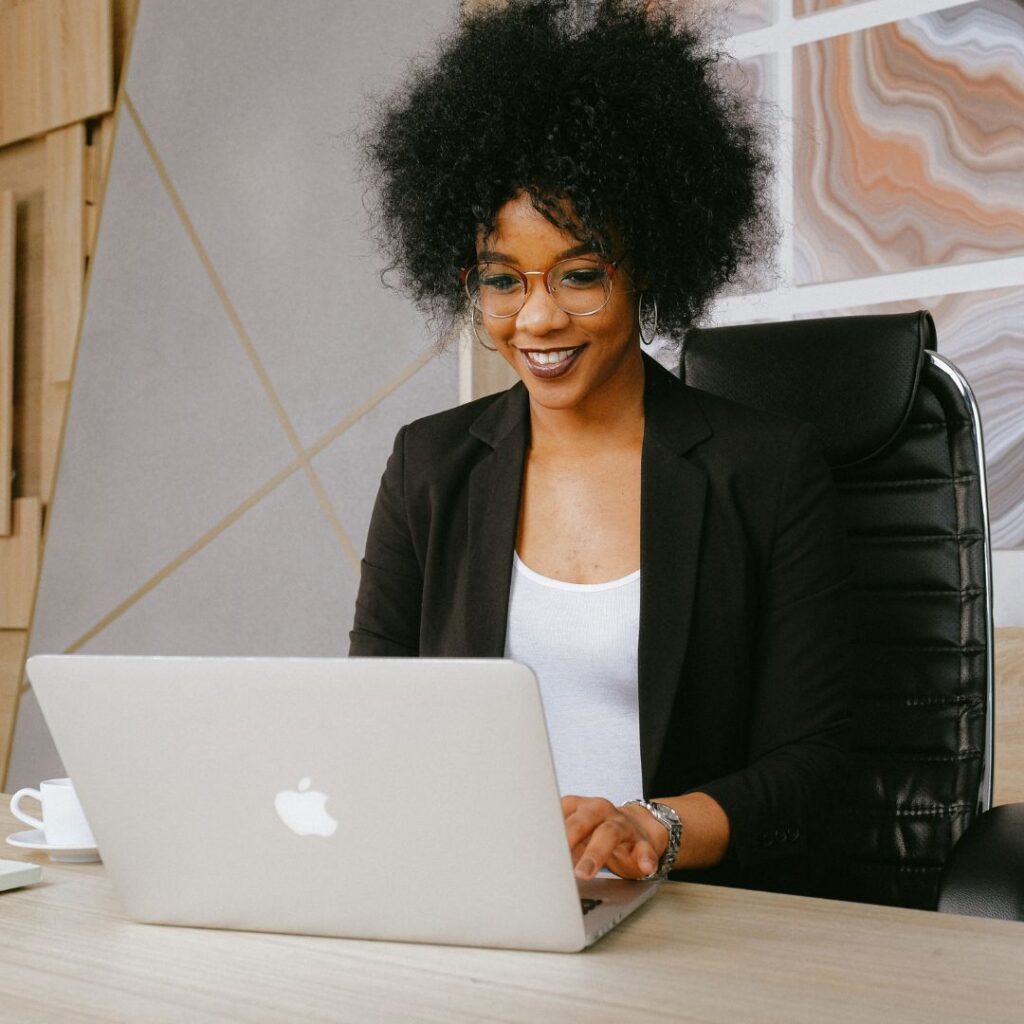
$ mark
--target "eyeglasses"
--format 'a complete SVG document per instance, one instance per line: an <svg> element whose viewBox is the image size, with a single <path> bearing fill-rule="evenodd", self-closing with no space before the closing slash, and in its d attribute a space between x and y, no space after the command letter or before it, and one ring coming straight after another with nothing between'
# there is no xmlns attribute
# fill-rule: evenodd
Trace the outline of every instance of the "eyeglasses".
<svg viewBox="0 0 1024 1024"><path fill-rule="evenodd" d="M460 277L472 305L488 316L496 318L509 318L517 315L525 305L528 292L528 276L542 276L546 289L561 310L571 315L584 316L594 315L606 306L612 293L612 279L619 265L596 256L583 256L561 260L546 271L522 271L504 263L483 261L460 273Z"/></svg>

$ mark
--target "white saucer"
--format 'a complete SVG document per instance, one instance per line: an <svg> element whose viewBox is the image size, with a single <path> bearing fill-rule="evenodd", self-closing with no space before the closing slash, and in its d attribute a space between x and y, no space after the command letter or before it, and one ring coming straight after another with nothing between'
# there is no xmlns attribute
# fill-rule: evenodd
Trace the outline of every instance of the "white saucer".
<svg viewBox="0 0 1024 1024"><path fill-rule="evenodd" d="M31 829L9 835L6 840L9 845L24 849L48 852L51 860L57 862L86 863L100 860L99 852L96 847L82 847L54 846L47 843L45 833L38 829Z"/></svg>

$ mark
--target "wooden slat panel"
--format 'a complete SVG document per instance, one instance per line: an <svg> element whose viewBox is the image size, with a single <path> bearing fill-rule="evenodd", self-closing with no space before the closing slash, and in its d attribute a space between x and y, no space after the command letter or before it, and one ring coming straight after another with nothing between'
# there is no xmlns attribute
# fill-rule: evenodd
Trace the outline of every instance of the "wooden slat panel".
<svg viewBox="0 0 1024 1024"><path fill-rule="evenodd" d="M47 382L65 383L70 379L81 309L85 265L84 188L85 133L84 124L79 123L47 134L46 142L46 163L44 237L44 378Z"/></svg>
<svg viewBox="0 0 1024 1024"><path fill-rule="evenodd" d="M45 159L45 136L0 148L0 190L12 189L17 197L17 253L15 319L16 350L14 392L15 431L14 468L17 474L14 483L14 496L40 494L41 447L41 408L43 337L43 242Z"/></svg>
<svg viewBox="0 0 1024 1024"><path fill-rule="evenodd" d="M113 62L110 0L27 0L0 13L0 146L109 111L113 105Z"/></svg>
<svg viewBox="0 0 1024 1024"><path fill-rule="evenodd" d="M14 411L13 407L14 329L16 245L16 201L14 191L0 191L0 535L5 536L11 533L11 501L12 495L11 478L13 447Z"/></svg>
<svg viewBox="0 0 1024 1024"><path fill-rule="evenodd" d="M0 189L9 189L15 192L19 202L23 202L29 194L42 191L45 166L45 139L40 137L0 148Z"/></svg>
<svg viewBox="0 0 1024 1024"><path fill-rule="evenodd" d="M0 630L0 777L5 777L13 735L24 672L28 633L20 630Z"/></svg>
<svg viewBox="0 0 1024 1024"><path fill-rule="evenodd" d="M41 503L38 498L16 498L13 504L12 535L0 539L0 629L28 629L38 573L41 536Z"/></svg>
<svg viewBox="0 0 1024 1024"><path fill-rule="evenodd" d="M39 496L45 506L49 506L52 499L56 478L64 420L70 389L69 383L54 383L43 381L40 386L40 405L38 422L39 434L38 438L39 450Z"/></svg>
<svg viewBox="0 0 1024 1024"><path fill-rule="evenodd" d="M105 172L104 152L106 139L111 133L112 116L108 115L93 122L88 143L83 151L85 156L83 177L84 223L84 252L87 262L94 253L100 201Z"/></svg>
<svg viewBox="0 0 1024 1024"><path fill-rule="evenodd" d="M115 84L120 82L127 59L139 4L139 0L112 0L113 73Z"/></svg>

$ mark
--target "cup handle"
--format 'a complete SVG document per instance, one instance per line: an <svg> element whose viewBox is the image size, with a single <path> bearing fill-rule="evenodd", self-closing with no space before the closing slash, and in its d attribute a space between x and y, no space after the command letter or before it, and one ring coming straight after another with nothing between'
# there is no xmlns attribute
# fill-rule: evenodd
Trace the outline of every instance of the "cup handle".
<svg viewBox="0 0 1024 1024"><path fill-rule="evenodd" d="M11 798L10 807L11 813L23 822L41 830L44 829L43 821L33 817L20 809L19 805L21 800L25 798L31 798L41 803L41 795L39 791L31 788L23 788L15 793Z"/></svg>

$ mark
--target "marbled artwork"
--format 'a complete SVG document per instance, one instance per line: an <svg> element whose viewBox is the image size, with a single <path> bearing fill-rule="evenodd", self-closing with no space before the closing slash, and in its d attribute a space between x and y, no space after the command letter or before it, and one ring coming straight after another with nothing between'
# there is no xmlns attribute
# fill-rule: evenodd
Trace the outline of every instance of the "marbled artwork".
<svg viewBox="0 0 1024 1024"><path fill-rule="evenodd" d="M777 75L776 71L777 59L774 54L766 53L736 61L732 68L732 80L737 88L750 99L758 103L774 103L777 98Z"/></svg>
<svg viewBox="0 0 1024 1024"><path fill-rule="evenodd" d="M728 12L727 17L729 30L735 34L769 26L775 22L775 4L778 0L734 0Z"/></svg>
<svg viewBox="0 0 1024 1024"><path fill-rule="evenodd" d="M778 87L777 59L774 54L766 53L735 61L725 66L727 84L751 103L755 119L766 125L770 134L775 129L778 113L776 102ZM734 280L722 289L721 296L758 293L771 290L778 282L777 267L760 265L740 267Z"/></svg>
<svg viewBox="0 0 1024 1024"><path fill-rule="evenodd" d="M798 17L834 8L863 2L863 0L793 0L793 14Z"/></svg>
<svg viewBox="0 0 1024 1024"><path fill-rule="evenodd" d="M777 4L788 0L669 0L676 6L687 21L691 22L704 34L713 39L719 40L746 32L767 27L775 23Z"/></svg>
<svg viewBox="0 0 1024 1024"><path fill-rule="evenodd" d="M984 260L1024 252L1024 4L1018 0L983 0L803 46L794 50L795 152L795 281L799 284L839 280L923 267Z"/></svg>
<svg viewBox="0 0 1024 1024"><path fill-rule="evenodd" d="M818 316L881 314L929 310L936 323L939 352L955 363L967 378L978 401L982 417L988 475L992 542L995 549L1024 549L1024 288L1006 288L870 305L812 314Z"/></svg>

